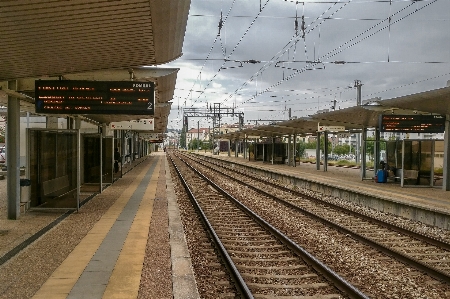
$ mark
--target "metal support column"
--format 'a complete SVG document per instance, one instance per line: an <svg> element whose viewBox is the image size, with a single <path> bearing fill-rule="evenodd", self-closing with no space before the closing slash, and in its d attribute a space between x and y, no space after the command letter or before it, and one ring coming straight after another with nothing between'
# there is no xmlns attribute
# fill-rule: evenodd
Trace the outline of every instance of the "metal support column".
<svg viewBox="0 0 450 299"><path fill-rule="evenodd" d="M248 138L244 137L243 144L243 155L244 159L247 159L247 139Z"/></svg>
<svg viewBox="0 0 450 299"><path fill-rule="evenodd" d="M200 129L199 124L199 120L197 123L197 153L199 152L200 142L200 138L199 134L200 136L199 127Z"/></svg>
<svg viewBox="0 0 450 299"><path fill-rule="evenodd" d="M401 174L401 187L405 186L404 185L404 177L405 161L405 141L403 138L402 143L402 149L401 166L402 171Z"/></svg>
<svg viewBox="0 0 450 299"><path fill-rule="evenodd" d="M231 139L228 139L228 157L231 157Z"/></svg>
<svg viewBox="0 0 450 299"><path fill-rule="evenodd" d="M445 191L450 191L450 115L446 115L445 127L444 140L444 151L443 172L443 184L442 189Z"/></svg>
<svg viewBox="0 0 450 299"><path fill-rule="evenodd" d="M134 136L134 132L130 132L130 154L129 152L130 158L130 164L131 166L131 162L135 161L134 160L134 143L135 141Z"/></svg>
<svg viewBox="0 0 450 299"><path fill-rule="evenodd" d="M380 131L377 127L375 130L375 135L374 154L374 175L376 175L380 162L380 151L381 147L380 140Z"/></svg>
<svg viewBox="0 0 450 299"><path fill-rule="evenodd" d="M360 161L361 149L361 135L360 133L356 133L356 152L355 150L356 156L356 163L359 163ZM361 90L362 84L360 80L355 80L354 88L355 86L357 89L357 106L360 106L361 104Z"/></svg>
<svg viewBox="0 0 450 299"><path fill-rule="evenodd" d="M288 157L288 166L291 166L292 162L292 155L291 144L292 146L291 141L291 136L293 135L289 134L288 137L287 157Z"/></svg>
<svg viewBox="0 0 450 299"><path fill-rule="evenodd" d="M105 133L104 128L105 130L106 126L105 124L103 127L102 125L102 134L101 132L99 139L100 137L99 143L100 141L100 153L99 157L100 163L100 167L99 175L100 173L99 182L99 193L101 193L103 188L103 137Z"/></svg>
<svg viewBox="0 0 450 299"><path fill-rule="evenodd" d="M77 117L75 120L75 128L77 131L77 179L77 189L76 193L77 211L79 210L80 204L80 196L81 176L81 170L82 172L81 163L81 134L80 130L81 126L81 119Z"/></svg>
<svg viewBox="0 0 450 299"><path fill-rule="evenodd" d="M324 156L323 169L326 173L327 170L328 162L328 131L324 131Z"/></svg>
<svg viewBox="0 0 450 299"><path fill-rule="evenodd" d="M263 164L266 160L266 148L265 144L262 144L263 153L262 157L263 155Z"/></svg>
<svg viewBox="0 0 450 299"><path fill-rule="evenodd" d="M274 146L275 138L272 137L272 144L271 159L271 164L274 164Z"/></svg>
<svg viewBox="0 0 450 299"><path fill-rule="evenodd" d="M317 132L317 136L316 149L316 170L320 170L320 162L321 158L320 153L320 141L321 133L319 132Z"/></svg>
<svg viewBox="0 0 450 299"><path fill-rule="evenodd" d="M296 157L297 153L296 146L297 148L296 141L296 134L293 134L293 159L294 157L293 162L293 167L296 167Z"/></svg>
<svg viewBox="0 0 450 299"><path fill-rule="evenodd" d="M7 122L7 142L6 140L7 148L7 191L8 213L8 219L17 220L20 216L20 141L20 100L12 97L8 95ZM16 82L11 80L8 84L8 89L16 90Z"/></svg>
<svg viewBox="0 0 450 299"><path fill-rule="evenodd" d="M366 142L367 136L367 128L363 128L362 133L362 142L363 146L362 149L361 168L361 180L365 180L363 179L366 178L366 155L367 157L366 150L367 152L366 147L367 140Z"/></svg>

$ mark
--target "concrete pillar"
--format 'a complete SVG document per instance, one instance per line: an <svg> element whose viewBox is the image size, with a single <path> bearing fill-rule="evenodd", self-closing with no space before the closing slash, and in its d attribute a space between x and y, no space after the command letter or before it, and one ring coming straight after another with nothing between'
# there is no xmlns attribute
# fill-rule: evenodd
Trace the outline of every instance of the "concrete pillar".
<svg viewBox="0 0 450 299"><path fill-rule="evenodd" d="M81 129L81 119L77 117L75 120L75 129L79 129L77 130Z"/></svg>
<svg viewBox="0 0 450 299"><path fill-rule="evenodd" d="M58 129L58 117L52 116L47 116L46 119L46 128L49 129Z"/></svg>
<svg viewBox="0 0 450 299"><path fill-rule="evenodd" d="M19 99L8 96L7 121L7 138L6 142L7 146L7 192L8 214L8 219L17 220L20 216L20 103ZM15 90L17 82L13 81L8 83L8 88Z"/></svg>
<svg viewBox="0 0 450 299"><path fill-rule="evenodd" d="M445 191L450 191L450 115L446 115L445 127L444 140L444 151L443 172L443 185L442 189Z"/></svg>

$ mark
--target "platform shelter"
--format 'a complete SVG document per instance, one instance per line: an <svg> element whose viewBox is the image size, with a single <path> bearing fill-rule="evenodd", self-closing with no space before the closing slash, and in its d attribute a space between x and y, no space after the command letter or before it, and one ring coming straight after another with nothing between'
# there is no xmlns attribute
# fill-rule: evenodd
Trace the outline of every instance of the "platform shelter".
<svg viewBox="0 0 450 299"><path fill-rule="evenodd" d="M360 134L360 151L356 156L361 159L361 179L372 179L381 167L380 132L380 115L435 115L444 120L442 124L444 135L444 140L421 139L415 140L405 139L386 144L388 148L387 152L388 164L393 164L396 170L393 174L394 182L398 181L402 187L411 186L423 186L430 187L437 186L445 191L450 191L450 136L450 86L443 88L400 97L386 100L378 100L366 103L362 105L334 111L314 114L309 117L282 121L272 125L265 125L221 135L220 138L232 140L244 140L245 145L248 140L248 136L252 136L252 140L259 140L264 137L277 138L283 137L287 139L289 144L294 146L288 146L287 164L296 166L295 152L291 149L296 148L295 144L298 136L307 135L316 135L319 141L322 133L328 141L328 134L339 132L326 129L321 132L320 127L343 127L340 132L353 133ZM374 169L368 174L367 159L367 130L373 130L375 138L374 157ZM323 161L316 160L317 170L327 170L328 155L324 155ZM316 151L316 157L320 157L320 145L318 141Z"/></svg>

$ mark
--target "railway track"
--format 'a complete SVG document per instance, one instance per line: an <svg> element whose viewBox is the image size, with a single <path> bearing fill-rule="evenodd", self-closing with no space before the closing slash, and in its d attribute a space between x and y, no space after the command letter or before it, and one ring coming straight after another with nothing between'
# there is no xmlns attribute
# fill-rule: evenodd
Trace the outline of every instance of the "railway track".
<svg viewBox="0 0 450 299"><path fill-rule="evenodd" d="M257 192L273 199L288 207L312 217L350 236L355 239L389 255L406 264L426 273L435 278L450 283L450 243L402 227L389 222L379 220L358 212L327 202L253 175L247 171L243 173L236 167L226 167L222 164L220 168L220 173L229 179L242 184L244 183ZM218 165L211 164L211 161L195 159L197 163L212 170L217 169Z"/></svg>
<svg viewBox="0 0 450 299"><path fill-rule="evenodd" d="M177 169L180 179L188 190L192 201L202 217L205 227L209 227L209 234L215 243L215 248L219 251L236 287L241 298L273 298L285 296L281 298L313 298L304 296L316 296L316 298L367 298L364 294L343 279L302 248L290 240L274 227L258 216L214 183L194 170L183 165L180 159L173 157L173 162Z"/></svg>

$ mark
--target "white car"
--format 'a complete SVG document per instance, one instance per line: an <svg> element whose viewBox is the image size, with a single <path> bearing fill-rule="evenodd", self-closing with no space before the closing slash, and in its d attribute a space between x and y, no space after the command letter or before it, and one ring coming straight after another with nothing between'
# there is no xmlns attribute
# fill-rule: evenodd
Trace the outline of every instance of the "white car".
<svg viewBox="0 0 450 299"><path fill-rule="evenodd" d="M3 146L1 149L0 147L0 163L6 163L6 150Z"/></svg>

